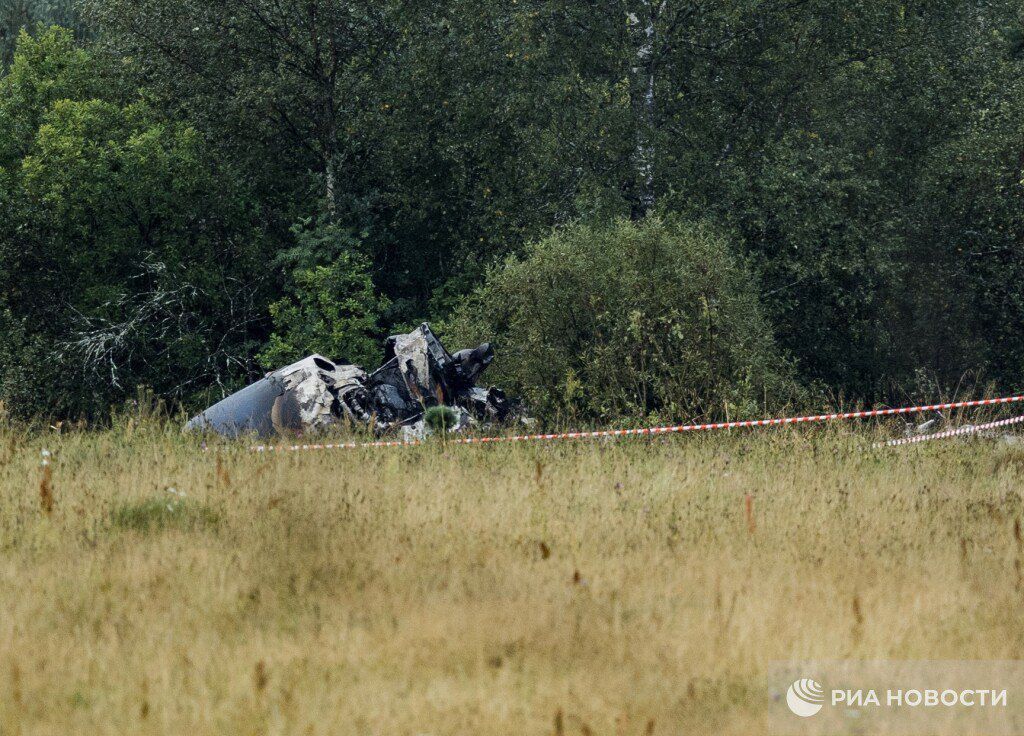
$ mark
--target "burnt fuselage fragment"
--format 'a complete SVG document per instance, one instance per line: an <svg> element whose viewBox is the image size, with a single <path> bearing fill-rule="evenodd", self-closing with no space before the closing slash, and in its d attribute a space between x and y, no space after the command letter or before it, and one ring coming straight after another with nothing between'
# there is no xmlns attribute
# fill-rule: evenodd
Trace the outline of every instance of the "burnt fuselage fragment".
<svg viewBox="0 0 1024 736"><path fill-rule="evenodd" d="M379 431L417 423L429 407L440 405L457 407L479 422L501 422L510 415L510 404L501 389L476 387L477 378L494 361L494 351L490 343L450 355L425 323L411 333L389 337L385 344L385 363L369 375L358 366L337 364L319 355L310 356L296 363L268 374L264 378L217 403L189 421L185 429L211 431L230 437L248 434L267 436L277 433L317 432L344 423L371 425Z"/></svg>

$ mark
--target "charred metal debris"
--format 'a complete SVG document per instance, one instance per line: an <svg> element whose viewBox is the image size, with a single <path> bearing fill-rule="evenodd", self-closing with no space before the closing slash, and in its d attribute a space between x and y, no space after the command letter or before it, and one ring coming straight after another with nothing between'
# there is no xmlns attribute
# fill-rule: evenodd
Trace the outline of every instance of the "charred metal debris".
<svg viewBox="0 0 1024 736"><path fill-rule="evenodd" d="M513 406L500 389L476 387L476 380L494 360L494 349L489 343L450 355L425 322L411 333L392 336L385 341L385 363L371 374L356 365L339 365L317 354L278 370L205 410L186 424L186 430L212 431L227 437L254 434L264 437L279 433L315 433L337 426L366 425L381 433L400 428L406 437L420 437L428 431L423 416L434 406L450 407L449 431L463 429L477 423L491 424L506 421L513 413Z"/></svg>

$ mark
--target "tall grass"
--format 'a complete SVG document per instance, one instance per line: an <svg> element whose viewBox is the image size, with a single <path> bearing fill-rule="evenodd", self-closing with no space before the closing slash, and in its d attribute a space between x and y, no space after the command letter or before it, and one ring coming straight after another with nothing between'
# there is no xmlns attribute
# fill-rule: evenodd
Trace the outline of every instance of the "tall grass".
<svg viewBox="0 0 1024 736"><path fill-rule="evenodd" d="M0 733L381 734L600 734L759 733L765 729L765 671L770 660L795 658L1024 658L1022 504L1023 450L991 441L950 443L872 452L865 436L822 429L539 446L428 447L258 456L237 445L200 446L170 426L142 423L103 433L39 434L0 428ZM50 449L50 514L41 509L39 456Z"/></svg>

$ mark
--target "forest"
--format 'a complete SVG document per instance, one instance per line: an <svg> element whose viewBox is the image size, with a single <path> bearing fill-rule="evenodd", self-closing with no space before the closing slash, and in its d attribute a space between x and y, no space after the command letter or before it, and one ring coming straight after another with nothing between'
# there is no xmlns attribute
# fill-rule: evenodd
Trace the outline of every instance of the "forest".
<svg viewBox="0 0 1024 736"><path fill-rule="evenodd" d="M815 405L946 395L971 387L1019 390L1024 344L1024 11L1010 0L447 0L0 0L0 414L101 420L144 388L174 407L195 408L309 352L370 366L379 359L383 337L427 321L457 349L487 338L496 344L495 377L527 399L545 420L604 421L758 415L775 405Z"/></svg>

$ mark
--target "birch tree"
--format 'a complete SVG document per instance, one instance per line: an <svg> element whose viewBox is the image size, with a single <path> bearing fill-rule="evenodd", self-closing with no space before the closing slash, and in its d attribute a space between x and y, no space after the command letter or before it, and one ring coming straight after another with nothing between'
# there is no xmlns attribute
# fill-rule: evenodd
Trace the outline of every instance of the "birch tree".
<svg viewBox="0 0 1024 736"><path fill-rule="evenodd" d="M655 93L655 46L657 39L656 26L660 16L665 10L666 0L656 3L651 0L639 0L636 10L627 10L626 16L633 56L630 78L630 100L636 139L634 155L637 183L637 194L633 209L633 219L642 219L655 205Z"/></svg>

